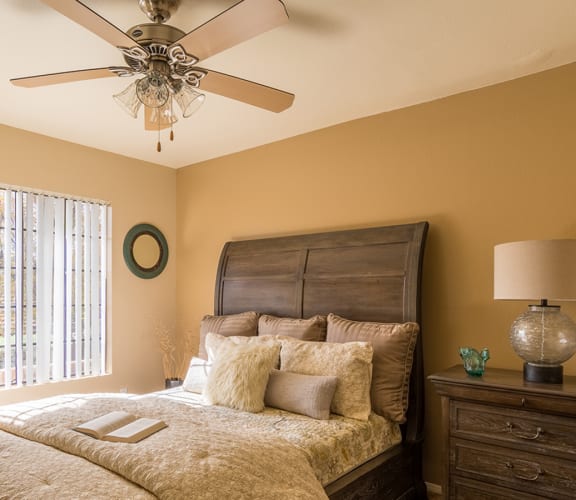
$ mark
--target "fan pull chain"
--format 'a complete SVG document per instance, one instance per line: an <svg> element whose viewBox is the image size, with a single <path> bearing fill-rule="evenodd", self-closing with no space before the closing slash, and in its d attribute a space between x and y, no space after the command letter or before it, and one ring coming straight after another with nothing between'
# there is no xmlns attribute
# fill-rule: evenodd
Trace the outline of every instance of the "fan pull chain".
<svg viewBox="0 0 576 500"><path fill-rule="evenodd" d="M160 134L161 127L160 122L160 116L158 113L158 135L157 148L157 152L161 152L162 148L161 149Z"/></svg>
<svg viewBox="0 0 576 500"><path fill-rule="evenodd" d="M170 137L169 135L170 141L174 141L173 122L172 117L174 116L173 113L173 101L174 100L170 99Z"/></svg>

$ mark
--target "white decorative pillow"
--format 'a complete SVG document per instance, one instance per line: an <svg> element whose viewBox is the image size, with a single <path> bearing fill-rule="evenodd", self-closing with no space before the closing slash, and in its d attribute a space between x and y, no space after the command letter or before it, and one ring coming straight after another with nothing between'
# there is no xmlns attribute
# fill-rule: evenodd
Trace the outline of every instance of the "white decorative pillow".
<svg viewBox="0 0 576 500"><path fill-rule="evenodd" d="M267 386L264 400L266 406L273 407L308 416L317 419L327 420L330 416L330 408L337 383L337 377L331 376L313 376L277 370L272 370Z"/></svg>
<svg viewBox="0 0 576 500"><path fill-rule="evenodd" d="M252 336L248 337L244 336L224 336L214 333L208 333L205 338L205 346L208 360L213 361L217 356L219 350L223 347L234 345L268 345L281 347L281 343L280 340L273 336L263 336L265 337ZM277 368L279 365L279 356L277 362L274 367Z"/></svg>
<svg viewBox="0 0 576 500"><path fill-rule="evenodd" d="M212 362L195 357L193 357L190 363L188 371L182 386L184 390L191 392L201 394L203 391L211 368Z"/></svg>
<svg viewBox="0 0 576 500"><path fill-rule="evenodd" d="M243 345L230 343L221 346L218 350L208 377L203 393L208 403L254 413L262 411L264 407L264 396L270 373L277 361L280 349L280 345L248 344Z"/></svg>
<svg viewBox="0 0 576 500"><path fill-rule="evenodd" d="M287 371L310 375L336 376L338 380L331 406L331 412L347 417L366 421L371 413L370 391L373 349L369 343L365 342L333 343L290 340L282 340L281 359L281 369Z"/></svg>

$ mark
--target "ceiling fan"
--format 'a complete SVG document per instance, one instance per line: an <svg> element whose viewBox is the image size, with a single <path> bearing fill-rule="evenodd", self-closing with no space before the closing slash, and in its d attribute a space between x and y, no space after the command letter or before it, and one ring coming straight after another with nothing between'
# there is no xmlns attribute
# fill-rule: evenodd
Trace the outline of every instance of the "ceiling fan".
<svg viewBox="0 0 576 500"><path fill-rule="evenodd" d="M45 4L84 27L120 50L127 65L80 70L10 79L14 85L31 88L41 86L117 76L124 77L139 76L137 80L114 98L134 119L143 105L145 130L159 130L171 127L176 120L174 101L185 118L189 116L203 103L204 97L198 90L207 91L271 111L280 112L290 107L295 99L293 94L241 78L196 66L198 62L289 21L288 14L282 0L242 0L188 33L166 23L178 8L182 0L138 0L139 6L152 22L136 25L124 32L78 0L40 0ZM158 152L162 148L158 140ZM172 129L169 138L173 140Z"/></svg>

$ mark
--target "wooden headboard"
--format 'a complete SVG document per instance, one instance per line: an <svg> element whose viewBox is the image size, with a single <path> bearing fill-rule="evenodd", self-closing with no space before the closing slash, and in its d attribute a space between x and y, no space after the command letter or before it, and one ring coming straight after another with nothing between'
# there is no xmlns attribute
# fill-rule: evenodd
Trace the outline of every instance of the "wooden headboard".
<svg viewBox="0 0 576 500"><path fill-rule="evenodd" d="M416 321L421 325L421 276L424 246L428 225L427 221L411 224L263 239L227 242L224 246L219 263L215 293L215 314L219 315L253 311L287 317L306 318L316 314L327 314L331 312L351 320L386 322ZM422 345L420 336L416 349L411 381L410 404L407 423L404 429L406 441L418 441L422 438L423 412L423 378Z"/></svg>

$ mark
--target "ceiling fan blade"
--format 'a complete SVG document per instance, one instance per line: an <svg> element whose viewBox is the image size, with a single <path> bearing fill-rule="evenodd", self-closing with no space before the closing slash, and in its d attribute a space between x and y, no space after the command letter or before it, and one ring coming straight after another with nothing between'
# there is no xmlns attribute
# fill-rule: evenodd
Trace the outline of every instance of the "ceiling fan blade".
<svg viewBox="0 0 576 500"><path fill-rule="evenodd" d="M16 78L10 80L11 83L17 86L30 88L48 85L95 79L117 76L118 75L108 68L96 68L94 69L89 69L64 72L26 77Z"/></svg>
<svg viewBox="0 0 576 500"><path fill-rule="evenodd" d="M129 36L91 9L79 1L75 0L40 0L45 4L69 18L116 47L132 47L139 44Z"/></svg>
<svg viewBox="0 0 576 500"><path fill-rule="evenodd" d="M200 89L275 112L279 112L283 111L291 106L295 97L293 94L267 86L215 71L198 68L206 72L206 76L201 79L199 87Z"/></svg>
<svg viewBox="0 0 576 500"><path fill-rule="evenodd" d="M280 25L288 21L288 15L284 4L279 0L242 0L184 36L175 43L180 45L189 53L201 60L213 55Z"/></svg>

